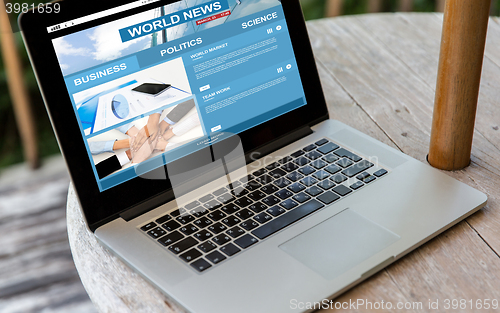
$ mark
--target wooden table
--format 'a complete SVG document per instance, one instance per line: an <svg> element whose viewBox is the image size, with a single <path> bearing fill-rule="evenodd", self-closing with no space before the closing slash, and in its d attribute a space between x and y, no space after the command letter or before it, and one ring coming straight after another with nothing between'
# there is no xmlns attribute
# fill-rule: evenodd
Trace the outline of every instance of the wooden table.
<svg viewBox="0 0 500 313"><path fill-rule="evenodd" d="M404 13L349 16L308 22L308 27L331 118L339 120L425 163L428 152L443 14ZM447 174L487 194L489 199L485 208L356 287L336 299L342 302L361 299L373 302L422 302L424 311L438 312L427 309L429 300L439 300L442 313L445 299L472 300L475 305L477 299L500 299L500 105L500 19L492 18L489 27L472 154L472 163L468 168ZM74 259L84 285L94 303L101 312L164 312L179 311L157 291L120 261L98 245L91 233L86 229L71 186L68 201L68 231Z"/></svg>

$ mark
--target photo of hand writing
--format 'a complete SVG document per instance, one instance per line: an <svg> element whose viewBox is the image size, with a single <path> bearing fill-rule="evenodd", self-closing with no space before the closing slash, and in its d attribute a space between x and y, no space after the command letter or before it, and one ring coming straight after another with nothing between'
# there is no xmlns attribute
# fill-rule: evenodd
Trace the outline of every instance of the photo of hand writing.
<svg viewBox="0 0 500 313"><path fill-rule="evenodd" d="M194 100L191 99L169 108L153 113L148 116L124 125L102 134L95 136L88 140L88 146L93 158L97 173L100 179L139 163L157 156L167 151L174 149L204 135Z"/></svg>

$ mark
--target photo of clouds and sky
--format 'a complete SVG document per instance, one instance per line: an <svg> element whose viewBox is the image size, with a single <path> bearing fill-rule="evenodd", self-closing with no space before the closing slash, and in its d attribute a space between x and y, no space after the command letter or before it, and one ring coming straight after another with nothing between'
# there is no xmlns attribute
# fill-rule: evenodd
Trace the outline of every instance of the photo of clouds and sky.
<svg viewBox="0 0 500 313"><path fill-rule="evenodd" d="M162 13L160 8L144 12L111 22L62 37L57 38L52 41L63 75L66 76L91 67L97 66L106 62L144 50L156 45L175 40L194 33L261 11L280 4L280 0L228 0L231 12L229 16L199 25L194 21L189 22L167 29L165 41L161 31L153 34L122 43L118 30L125 27L159 17ZM169 14L213 0L181 0L164 7L164 14Z"/></svg>

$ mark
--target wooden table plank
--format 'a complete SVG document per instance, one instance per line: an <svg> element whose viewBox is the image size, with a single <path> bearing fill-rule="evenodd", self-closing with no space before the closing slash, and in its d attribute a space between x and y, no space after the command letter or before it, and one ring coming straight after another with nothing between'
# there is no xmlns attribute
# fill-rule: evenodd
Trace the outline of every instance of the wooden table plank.
<svg viewBox="0 0 500 313"><path fill-rule="evenodd" d="M393 49L399 51L399 56L374 34L397 32L402 26L389 20L376 29L377 16L373 17L374 23L364 24L364 19L371 16L337 18L333 20L310 22L309 27L317 59L328 68L333 76L359 105L389 136L404 152L425 162L425 157L427 153L434 94L430 72L423 70L419 73L420 61L419 56L409 54L414 63L403 61L405 52L403 45L411 45L405 40L413 35L403 31L405 38L392 37L400 41L400 46ZM443 300L452 296L465 298L498 297L497 291L500 286L497 278L491 278L490 271L498 271L499 258L490 248L467 223L463 222L386 270L408 300L421 301L436 298ZM449 174L473 186L490 194L489 213L498 211L497 191L490 189L490 183L498 186L500 180L495 160L489 160L482 150L476 148L473 154L481 156L476 164L463 171L454 172ZM435 62L434 66L424 65L437 72L437 53L434 58L423 47L415 51L429 63ZM345 297L356 299L365 295L364 291L355 289L337 300L341 301ZM480 145L488 145L491 152L497 148L486 140L481 140ZM447 288L445 282L453 282L460 285ZM486 215L484 212L470 220L475 221ZM385 295L379 294L379 299L388 299ZM486 159L493 164L485 164L482 159ZM435 44L438 52L439 40ZM426 41L432 46L432 40ZM484 169L489 166L492 171Z"/></svg>

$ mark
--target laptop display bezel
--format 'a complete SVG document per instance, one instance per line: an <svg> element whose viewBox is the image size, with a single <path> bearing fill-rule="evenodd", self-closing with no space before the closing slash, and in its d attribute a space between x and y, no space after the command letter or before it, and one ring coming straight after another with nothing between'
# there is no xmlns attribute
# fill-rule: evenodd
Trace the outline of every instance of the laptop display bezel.
<svg viewBox="0 0 500 313"><path fill-rule="evenodd" d="M147 180L136 178L104 191L100 192L75 114L51 40L58 37L120 18L174 2L170 0L163 0L95 20L80 26L76 26L50 34L46 32L46 27L122 5L133 1L114 0L102 1L67 1L59 1L61 11L57 14L41 14L27 13L20 16L19 22L22 32L45 104L77 194L86 220L91 230L118 217L120 213L148 201L157 205L173 199L169 180ZM298 0L285 0L282 4L306 98L307 104L267 122L256 126L239 134L245 151L255 151L304 126L310 126L328 118L328 112L300 5Z"/></svg>

